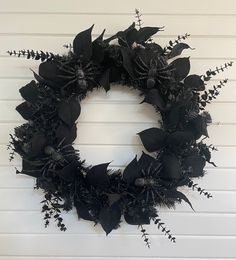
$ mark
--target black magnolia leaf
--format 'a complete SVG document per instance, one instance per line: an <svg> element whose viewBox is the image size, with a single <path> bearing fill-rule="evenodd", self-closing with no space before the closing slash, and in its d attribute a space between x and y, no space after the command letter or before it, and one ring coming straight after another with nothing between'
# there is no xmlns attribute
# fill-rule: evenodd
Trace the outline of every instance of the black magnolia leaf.
<svg viewBox="0 0 236 260"><path fill-rule="evenodd" d="M58 176L59 176L64 180L67 182L73 182L73 180L74 180L77 173L78 165L79 165L77 160L74 160L72 161L67 165L57 172Z"/></svg>
<svg viewBox="0 0 236 260"><path fill-rule="evenodd" d="M169 190L165 192L165 196L166 195L170 198L177 199L181 200L179 201L184 200L187 204L188 202L189 206L192 208L193 212L194 210L191 203L188 199L182 192L175 190Z"/></svg>
<svg viewBox="0 0 236 260"><path fill-rule="evenodd" d="M145 102L157 107L161 110L163 110L165 107L165 103L160 93L157 89L151 89L146 95L143 101L142 102L142 103Z"/></svg>
<svg viewBox="0 0 236 260"><path fill-rule="evenodd" d="M123 62L123 66L130 76L132 78L134 78L133 66L131 58L131 53L129 49L125 47L121 47L121 51Z"/></svg>
<svg viewBox="0 0 236 260"><path fill-rule="evenodd" d="M121 211L119 206L117 202L115 202L109 207L102 208L99 214L99 221L102 227L106 233L107 236L111 231L117 227L120 221L121 217Z"/></svg>
<svg viewBox="0 0 236 260"><path fill-rule="evenodd" d="M188 143L195 139L193 133L189 131L175 131L168 136L167 141L168 145L171 146L180 146L180 145Z"/></svg>
<svg viewBox="0 0 236 260"><path fill-rule="evenodd" d="M29 102L24 102L22 103L16 107L17 112L26 120L28 120L32 119L34 115L37 111Z"/></svg>
<svg viewBox="0 0 236 260"><path fill-rule="evenodd" d="M139 133L138 133L145 148L148 152L152 152L160 150L165 144L166 138L166 134L163 130L158 128L153 127L148 129L147 129Z"/></svg>
<svg viewBox="0 0 236 260"><path fill-rule="evenodd" d="M191 47L187 44L185 43L178 43L175 45L174 46L171 51L168 55L168 58L173 58L181 54L184 49L187 49Z"/></svg>
<svg viewBox="0 0 236 260"><path fill-rule="evenodd" d="M139 166L145 171L146 171L151 168L150 167L151 165L154 169L155 168L159 165L159 161L144 152L142 152L142 154L139 160L138 161Z"/></svg>
<svg viewBox="0 0 236 260"><path fill-rule="evenodd" d="M58 115L61 120L69 126L72 126L75 122L79 116L81 111L81 107L79 102L78 99L74 98L72 98L66 101L62 101L59 105L58 110Z"/></svg>
<svg viewBox="0 0 236 260"><path fill-rule="evenodd" d="M76 200L74 203L74 205L76 209L78 217L83 219L86 220L93 221L95 220L94 216L91 215L89 209L83 202Z"/></svg>
<svg viewBox="0 0 236 260"><path fill-rule="evenodd" d="M61 123L57 129L56 128L55 135L59 142L62 140L64 140L63 143L65 144L69 143L67 144L73 143L77 136L77 129L75 124L74 124L71 126L65 125L67 124L62 123L62 125Z"/></svg>
<svg viewBox="0 0 236 260"><path fill-rule="evenodd" d="M137 155L126 167L123 172L123 179L125 182L130 184L134 182L137 178L141 177L142 173L141 175L141 170L138 163L137 159Z"/></svg>
<svg viewBox="0 0 236 260"><path fill-rule="evenodd" d="M190 156L184 159L184 166L190 169L189 175L192 177L199 177L204 175L204 171L203 170L205 166L206 162L206 161L203 157L197 156Z"/></svg>
<svg viewBox="0 0 236 260"><path fill-rule="evenodd" d="M101 164L93 166L88 172L86 176L88 183L95 187L103 188L107 188L109 186L110 182L109 177L107 172L107 168L110 163L103 163L105 164Z"/></svg>
<svg viewBox="0 0 236 260"><path fill-rule="evenodd" d="M100 36L95 39L92 43L92 59L94 62L101 63L103 61L104 57L104 53L103 38L105 32L105 28Z"/></svg>
<svg viewBox="0 0 236 260"><path fill-rule="evenodd" d="M99 84L104 88L106 92L110 90L110 78L109 80L110 73L110 69L107 69L102 75L100 79L99 80Z"/></svg>
<svg viewBox="0 0 236 260"><path fill-rule="evenodd" d="M163 166L164 170L162 174L163 174L163 178L169 180L179 180L181 177L182 173L179 160L176 156L177 155L171 154L165 154L162 159Z"/></svg>
<svg viewBox="0 0 236 260"><path fill-rule="evenodd" d="M22 162L22 171L17 171L17 173L23 174L33 177L37 178L41 177L42 173L41 166L37 166L33 164L35 163L28 161L30 160L27 160L23 159Z"/></svg>
<svg viewBox="0 0 236 260"><path fill-rule="evenodd" d="M84 61L88 61L91 59L93 50L92 43L92 38L91 33L94 26L93 24L89 29L86 30L79 33L75 38L73 42L73 50L77 58L82 60Z"/></svg>
<svg viewBox="0 0 236 260"><path fill-rule="evenodd" d="M139 43L143 43L150 39L151 35L152 36L162 29L161 27L143 27L139 29L136 42Z"/></svg>
<svg viewBox="0 0 236 260"><path fill-rule="evenodd" d="M201 91L205 90L205 84L204 82L199 75L193 74L191 75L190 75L184 79L184 84L186 88L194 90Z"/></svg>
<svg viewBox="0 0 236 260"><path fill-rule="evenodd" d="M31 82L27 84L19 90L20 93L23 98L27 101L31 103L35 103L38 100L39 92L37 83L33 80Z"/></svg>
<svg viewBox="0 0 236 260"><path fill-rule="evenodd" d="M127 211L124 212L124 217L126 222L131 225L145 225L145 224L149 225L150 223L150 217L148 212L147 211L143 211L139 210L141 211L136 212L138 211L133 212Z"/></svg>
<svg viewBox="0 0 236 260"><path fill-rule="evenodd" d="M189 58L179 58L170 63L170 65L174 70L173 72L176 80L179 81L183 80L189 73L190 69L190 63Z"/></svg>

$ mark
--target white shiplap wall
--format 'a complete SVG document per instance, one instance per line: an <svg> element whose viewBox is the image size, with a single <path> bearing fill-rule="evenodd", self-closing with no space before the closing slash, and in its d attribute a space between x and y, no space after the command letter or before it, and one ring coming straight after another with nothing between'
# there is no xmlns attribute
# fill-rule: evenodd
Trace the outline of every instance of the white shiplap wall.
<svg viewBox="0 0 236 260"><path fill-rule="evenodd" d="M214 122L210 129L211 141L220 149L213 156L219 167L215 169L209 166L207 175L198 183L212 192L215 198L208 200L191 191L186 191L192 202L196 212L192 212L187 205L180 205L175 212L168 210L161 210L161 216L177 237L177 242L174 246L153 226L147 227L152 243L150 251L145 247L137 228L125 224L107 238L99 227L93 228L92 224L85 221L78 222L75 212L67 214L65 220L69 230L63 234L52 225L45 231L40 211L41 192L32 190L34 182L31 178L14 175L14 166L20 166L19 158L9 165L7 148L8 136L12 129L22 121L13 108L21 101L17 90L33 77L28 67L37 70L38 62L10 57L6 56L6 50L26 48L39 49L61 53L65 51L61 45L71 42L76 33L95 23L94 36L100 33L104 27L108 36L118 30L126 28L134 19L133 11L136 7L142 12L145 25L156 26L166 25L166 30L158 34L155 40L164 45L179 34L191 33L192 37L187 42L197 50L184 52L185 56L192 55L192 73L204 73L207 69L236 58L236 0L180 0L176 1L164 0L135 1L89 0L43 0L39 1L33 0L0 0L0 175L0 260L59 260L72 259L95 260L102 259L111 260L160 259L164 260L187 259L236 259L236 134L236 67L217 77L211 82L228 77L230 82L223 90L218 100L208 107ZM91 95L84 103L78 131L79 138L76 142L80 147L82 155L91 163L99 163L113 160L112 165L116 167L124 166L136 153L140 154L141 149L139 140L135 133L155 124L156 116L150 107L139 104L138 94L117 87L108 94L98 92Z"/></svg>

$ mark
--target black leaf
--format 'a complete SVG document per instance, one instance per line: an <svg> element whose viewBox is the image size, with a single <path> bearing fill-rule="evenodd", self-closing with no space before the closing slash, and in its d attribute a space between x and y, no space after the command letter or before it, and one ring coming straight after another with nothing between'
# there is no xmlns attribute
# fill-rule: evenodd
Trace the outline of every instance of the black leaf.
<svg viewBox="0 0 236 260"><path fill-rule="evenodd" d="M144 171L148 170L150 166L153 166L154 168L159 165L159 161L154 158L151 156L143 152L142 153L142 154L139 160L138 161L139 165Z"/></svg>
<svg viewBox="0 0 236 260"><path fill-rule="evenodd" d="M73 143L77 136L77 128L75 124L74 124L71 126L67 126L67 125L63 123L56 129L55 134L56 137L59 141L64 140L63 142L64 144L69 143L67 144Z"/></svg>
<svg viewBox="0 0 236 260"><path fill-rule="evenodd" d="M34 164L27 160L23 159L22 164L22 171L20 172L16 172L18 173L27 175L33 177L37 178L41 177L42 174L41 167L35 166Z"/></svg>
<svg viewBox="0 0 236 260"><path fill-rule="evenodd" d="M138 163L137 159L137 155L126 167L123 172L123 180L128 183L129 183L129 184L134 182L137 178L141 177L142 173L141 175L141 170Z"/></svg>
<svg viewBox="0 0 236 260"><path fill-rule="evenodd" d="M170 66L174 69L176 69L173 72L176 80L179 81L183 80L188 74L190 70L190 63L189 58L179 58L170 63Z"/></svg>
<svg viewBox="0 0 236 260"><path fill-rule="evenodd" d="M107 236L111 231L117 227L120 221L121 217L121 211L119 206L117 203L113 203L110 207L102 208L99 214L99 221L102 227L106 233Z"/></svg>
<svg viewBox="0 0 236 260"><path fill-rule="evenodd" d="M205 90L205 86L204 82L199 75L193 74L191 75L190 75L184 79L184 84L186 88L194 90L201 91Z"/></svg>
<svg viewBox="0 0 236 260"><path fill-rule="evenodd" d="M104 51L103 42L103 38L105 31L105 29L104 29L101 35L92 42L92 60L97 63L101 63L103 61L104 57Z"/></svg>
<svg viewBox="0 0 236 260"><path fill-rule="evenodd" d="M60 177L64 180L68 182L73 182L73 180L74 180L77 173L78 163L78 162L79 161L75 160L71 162L63 168L57 172Z"/></svg>
<svg viewBox="0 0 236 260"><path fill-rule="evenodd" d="M32 81L20 89L19 91L22 97L27 101L31 103L33 103L37 101L38 100L39 90L38 92L38 87L35 81L33 79Z"/></svg>
<svg viewBox="0 0 236 260"><path fill-rule="evenodd" d="M76 200L74 203L77 213L78 217L83 219L86 220L93 221L96 219L90 214L89 210L84 203L81 202Z"/></svg>
<svg viewBox="0 0 236 260"><path fill-rule="evenodd" d="M177 43L172 49L170 53L168 54L168 58L173 58L181 54L184 49L187 49L191 47L187 44L185 43Z"/></svg>
<svg viewBox="0 0 236 260"><path fill-rule="evenodd" d="M79 33L75 38L73 42L73 50L77 58L82 60L84 61L88 61L91 59L93 50L92 45L92 40L91 33L94 26L93 24L89 29L86 30Z"/></svg>
<svg viewBox="0 0 236 260"><path fill-rule="evenodd" d="M159 27L144 27L139 29L136 42L139 43L143 43L147 41L148 39L162 29Z"/></svg>
<svg viewBox="0 0 236 260"><path fill-rule="evenodd" d="M65 123L69 126L72 126L75 122L79 116L81 111L81 107L79 102L78 99L74 98L72 98L66 101L63 101L59 104L58 113L59 118Z"/></svg>
<svg viewBox="0 0 236 260"><path fill-rule="evenodd" d="M157 107L161 110L163 110L165 108L165 104L163 99L160 94L160 92L156 89L151 89L147 94L142 102L142 103L145 102Z"/></svg>
<svg viewBox="0 0 236 260"><path fill-rule="evenodd" d="M145 130L139 133L138 133L145 148L148 152L152 152L160 150L164 146L166 138L166 134L162 129L156 128L153 127Z"/></svg>
<svg viewBox="0 0 236 260"><path fill-rule="evenodd" d="M31 156L37 156L43 153L44 151L44 149L47 143L47 139L44 134L38 133L36 133L32 138L30 144L31 144L30 155Z"/></svg>
<svg viewBox="0 0 236 260"><path fill-rule="evenodd" d="M184 200L187 204L188 202L189 206L192 208L193 212L194 210L191 203L188 199L182 192L175 190L168 190L170 191L166 191L165 194L169 197L175 199Z"/></svg>
<svg viewBox="0 0 236 260"><path fill-rule="evenodd" d="M123 66L130 76L132 78L134 78L133 66L132 64L131 57L131 53L129 49L125 47L121 47L121 51L123 62Z"/></svg>
<svg viewBox="0 0 236 260"><path fill-rule="evenodd" d="M126 222L131 225L142 225L146 224L149 225L150 223L150 217L148 213L149 212L144 211L144 212L140 210L139 212L135 211L135 213L132 213L129 211L124 212L124 217Z"/></svg>
<svg viewBox="0 0 236 260"><path fill-rule="evenodd" d="M103 188L107 188L108 187L110 183L109 178L107 171L107 168L110 163L103 163L105 164L101 164L93 166L89 171L86 176L86 178L90 184L94 186L95 187Z"/></svg>
<svg viewBox="0 0 236 260"><path fill-rule="evenodd" d="M194 140L194 134L189 131L177 131L172 133L168 136L167 141L168 145L173 146L179 146L179 145L188 143L193 140Z"/></svg>
<svg viewBox="0 0 236 260"><path fill-rule="evenodd" d="M100 79L99 80L99 84L104 88L106 92L110 90L110 82L109 77L110 73L110 69L107 69L102 75Z"/></svg>
<svg viewBox="0 0 236 260"><path fill-rule="evenodd" d="M26 120L28 120L32 119L34 115L37 111L37 110L33 108L33 107L30 103L26 102L24 102L22 103L16 107L17 112Z"/></svg>

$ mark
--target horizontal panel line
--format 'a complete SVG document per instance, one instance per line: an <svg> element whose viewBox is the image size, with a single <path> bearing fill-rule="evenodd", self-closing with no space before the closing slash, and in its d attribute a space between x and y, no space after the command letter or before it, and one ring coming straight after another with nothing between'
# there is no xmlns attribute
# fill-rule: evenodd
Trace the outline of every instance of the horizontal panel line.
<svg viewBox="0 0 236 260"><path fill-rule="evenodd" d="M0 14L11 15L17 14L20 15L33 15L31 14L38 15L81 15L88 16L86 15L107 16L135 16L135 12L75 12L67 11L69 12L51 11L42 11L38 12L32 11L25 12L21 11L0 11ZM146 12L142 12L142 15L149 16L208 16L221 16L225 17L231 16L235 17L236 15L235 13L180 13L170 13Z"/></svg>
<svg viewBox="0 0 236 260"><path fill-rule="evenodd" d="M73 37L77 34L75 33L29 33L11 32L8 33L4 32L0 32L0 36L41 36L60 37ZM227 38L231 39L232 38L236 38L236 35L220 35L222 34L216 35L207 35L195 34L191 34L191 38L221 38L225 39ZM179 35L177 34L167 34L165 35L161 35L160 38L165 38L176 37ZM111 36L111 34L106 34L107 37ZM95 36L99 36L99 34L92 34ZM158 37L160 36L155 36ZM153 38L155 38L154 36Z"/></svg>

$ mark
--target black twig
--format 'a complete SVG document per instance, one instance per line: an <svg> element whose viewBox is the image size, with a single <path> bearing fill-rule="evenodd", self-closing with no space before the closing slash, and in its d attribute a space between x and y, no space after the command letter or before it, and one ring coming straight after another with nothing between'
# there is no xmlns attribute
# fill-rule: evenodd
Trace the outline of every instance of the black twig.
<svg viewBox="0 0 236 260"><path fill-rule="evenodd" d="M139 28L140 30L141 28L143 23L142 22L141 18L142 14L140 13L138 9L135 9L135 15L136 13L135 17L137 20L136 24Z"/></svg>
<svg viewBox="0 0 236 260"><path fill-rule="evenodd" d="M192 188L193 191L196 191L200 193L200 195L203 195L207 197L208 199L214 197L210 194L212 193L207 192L206 190L201 188L202 187L199 187L197 183L194 183L194 182L190 180L188 184L189 189L190 188Z"/></svg>
<svg viewBox="0 0 236 260"><path fill-rule="evenodd" d="M170 230L169 230L165 227L165 223L163 222L162 221L158 214L156 214L156 216L153 220L155 225L157 225L158 229L161 230L162 234L163 232L171 242L176 243L176 238L172 235Z"/></svg>
<svg viewBox="0 0 236 260"><path fill-rule="evenodd" d="M186 40L186 39L191 35L187 33L184 35L178 35L178 36L175 40L171 41L171 39L166 47L164 47L164 52L165 54L168 50L168 52L172 50L174 46L182 41Z"/></svg>
<svg viewBox="0 0 236 260"><path fill-rule="evenodd" d="M141 228L142 238L144 239L144 243L145 242L147 247L150 248L150 244L151 244L149 241L148 234L146 233L146 229L144 229L142 225L138 226Z"/></svg>
<svg viewBox="0 0 236 260"><path fill-rule="evenodd" d="M205 75L203 75L203 79L204 81L208 81L214 76L215 76L220 73L225 71L227 69L233 65L233 62L231 61L229 62L228 62L224 64L219 67L217 67L213 70L210 69L206 71Z"/></svg>
<svg viewBox="0 0 236 260"><path fill-rule="evenodd" d="M41 51L27 50L21 50L17 51L15 50L7 51L7 53L11 56L24 57L28 59L41 60L41 61L50 60L56 57L55 56L53 53L49 52L44 52L40 50Z"/></svg>

